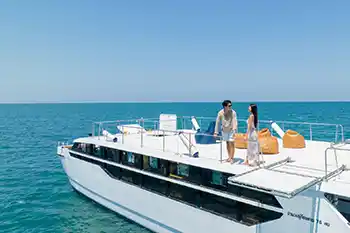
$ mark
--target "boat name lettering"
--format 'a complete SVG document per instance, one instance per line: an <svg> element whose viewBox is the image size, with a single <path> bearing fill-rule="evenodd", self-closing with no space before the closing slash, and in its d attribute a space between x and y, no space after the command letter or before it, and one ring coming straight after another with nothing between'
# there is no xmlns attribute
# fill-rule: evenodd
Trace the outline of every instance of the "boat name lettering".
<svg viewBox="0 0 350 233"><path fill-rule="evenodd" d="M311 221L309 222L314 222L316 221L317 223L322 225L322 224L328 227L330 227L330 223L317 219L312 219L314 218L307 217L302 214L297 214L290 212L288 212L288 215L299 219L299 220L303 219L301 220Z"/></svg>

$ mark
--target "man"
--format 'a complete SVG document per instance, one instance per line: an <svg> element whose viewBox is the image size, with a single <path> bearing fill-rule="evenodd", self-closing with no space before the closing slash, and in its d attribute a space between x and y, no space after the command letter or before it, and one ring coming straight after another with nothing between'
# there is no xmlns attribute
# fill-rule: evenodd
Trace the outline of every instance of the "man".
<svg viewBox="0 0 350 233"><path fill-rule="evenodd" d="M227 162L232 162L234 155L235 152L234 137L237 130L237 116L236 112L232 109L232 103L230 100L226 100L222 102L223 109L218 112L217 118L216 120L214 136L218 135L220 121L221 122L222 136L223 141L226 141L228 156Z"/></svg>

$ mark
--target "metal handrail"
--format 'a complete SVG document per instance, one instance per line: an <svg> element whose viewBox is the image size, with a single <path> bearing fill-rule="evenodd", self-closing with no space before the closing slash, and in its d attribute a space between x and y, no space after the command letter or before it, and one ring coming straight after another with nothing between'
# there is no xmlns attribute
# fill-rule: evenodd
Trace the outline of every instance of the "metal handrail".
<svg viewBox="0 0 350 233"><path fill-rule="evenodd" d="M159 133L162 133L163 137L162 147L162 151L166 151L166 145L165 141L167 133L168 134L178 135L182 134L189 135L188 140L189 145L188 146L189 155L192 155L192 149L196 149L196 148L191 141L192 136L196 135L197 131L191 132L186 131L182 130L173 130L157 129L153 129L153 131L155 131ZM135 134L139 134L141 135L140 140L140 147L144 147L144 134L145 128L143 127L144 125L144 119L140 119L140 126L126 125L120 125L121 127L121 138L122 136L121 143L124 144L125 142L125 128L133 128L138 130L139 131ZM201 132L200 134L203 136L215 137L217 142L218 141L219 141L220 147L220 162L224 161L223 160L222 155L223 157L223 151L222 147L223 141L223 136L219 135L215 136L211 134ZM258 141L250 140L248 138L244 138L242 139L235 139L236 143L238 141L250 142L257 143L259 148L259 157L262 153L262 152ZM98 140L102 137L104 136L100 134L103 128L104 128L102 123L98 122L99 126L99 130L97 135L93 135L93 136L97 136ZM175 154L179 154L179 152L174 152Z"/></svg>
<svg viewBox="0 0 350 233"><path fill-rule="evenodd" d="M329 123L308 122L289 121L275 120L258 120L258 123L262 123L271 124L274 122L278 124L282 124L299 125L320 126L331 126L336 127L336 131L339 126L341 129L342 141L344 141L344 129L343 125L339 124ZM216 118L214 117L196 117L196 119L201 120L199 119L210 120L216 120ZM242 119L237 119L238 122L246 122L246 120ZM192 118L189 116L184 116L181 118Z"/></svg>
<svg viewBox="0 0 350 233"><path fill-rule="evenodd" d="M308 125L309 127L309 136L310 140L313 140L313 136L312 127L315 126L335 127L336 129L334 142L339 142L339 134L340 136L340 141L343 142L344 140L344 126L340 124L325 123L309 122L286 121L276 120L277 121L267 120L258 120L260 126L261 122L263 124L271 124L274 122L282 125L282 129L284 130L285 128L285 124L292 125ZM156 128L157 124L160 122L159 118L141 118L137 119L128 119L122 120L108 121L94 122L93 125L93 133L95 130L95 125L97 125L104 124L102 125L111 124L115 124L132 123L132 122L136 123L141 121L142 120L145 122L154 124L154 128ZM216 121L216 117L211 117L202 116L198 117L194 117L199 121L200 128L202 126L201 122L204 120ZM177 118L181 120L182 120L182 129L186 129L184 120L189 120L194 116L178 116ZM238 122L246 122L246 120L242 119L237 119ZM271 132L273 135L273 131L271 128ZM161 120L164 121L168 121L166 120ZM170 121L174 121L172 120L167 120ZM340 133L339 131L340 128Z"/></svg>
<svg viewBox="0 0 350 233"><path fill-rule="evenodd" d="M327 161L328 155L328 151L330 150L334 150L336 163L337 169L338 167L338 158L336 152L337 151L343 151L350 152L350 148L338 148L334 146L338 144L332 143L331 144L331 145L325 149L325 176L329 175L328 174L327 162L328 160ZM327 179L326 181L328 181Z"/></svg>
<svg viewBox="0 0 350 233"><path fill-rule="evenodd" d="M306 122L289 121L273 120L258 120L259 123L274 123L272 122L290 124L305 125L309 125L326 126L330 126L341 127L343 132L343 125L339 124L329 123ZM117 120L111 121L102 121L92 122L96 124L102 123L104 124L109 123L113 123L132 122L136 122L143 119L144 121L148 121L159 122L159 118L136 118L132 119ZM196 117L196 119L215 120L216 120L216 117ZM178 116L178 118L182 119L182 118L186 119L190 119L194 116ZM237 121L242 122L247 122L245 121L247 120L238 118ZM168 121L166 120L161 120L164 121ZM174 121L172 120L167 120L170 121Z"/></svg>
<svg viewBox="0 0 350 233"><path fill-rule="evenodd" d="M136 124L140 125L145 130L145 124L152 127L146 127L149 129L158 130L164 134L169 133L173 134L177 134L181 133L189 135L189 139L198 132L183 132L183 130L186 130L185 124L185 120L189 120L193 118L193 116L178 116L176 120L172 119L168 120L168 121L176 121L176 124L180 123L177 120L182 120L182 127L177 131L159 129L160 118L147 118L129 119L112 121L108 121L94 122L92 135L100 137L102 130L110 126L121 126L124 133L124 125L125 124ZM266 123L271 124L274 122L278 124L282 124L283 130L285 124L300 125L310 125L310 140L312 140L312 126L329 126L336 127L335 142L339 142L339 133L341 136L341 142L344 142L344 129L343 125L339 124L308 122L279 121L263 120L259 120L259 123ZM202 127L201 121L207 120L214 121L217 119L214 117L202 117L194 117L199 123L200 127ZM222 136L217 136L216 138L220 143L220 161L222 161L223 148L222 147ZM142 148L144 145L144 138L143 131L141 131L141 140L140 144ZM190 140L189 143L189 154L191 154L193 146ZM167 150L166 149L165 137L163 137L163 151ZM259 159L263 154L260 147L259 143L257 141L259 149ZM204 136L213 136L202 131L201 134ZM126 135L122 134L122 143L124 143ZM125 127L132 128L136 128L141 129L138 127L134 127L129 125ZM95 134L96 126L98 126L98 130L97 135ZM238 122L246 121L241 119L237 119ZM244 141L246 142L249 140L245 138ZM327 160L327 154L324 159ZM271 128L271 132L273 135L273 131ZM190 130L192 127L192 122L191 124ZM167 120L161 120L166 122ZM325 153L327 153L327 149ZM327 173L327 169L325 172Z"/></svg>

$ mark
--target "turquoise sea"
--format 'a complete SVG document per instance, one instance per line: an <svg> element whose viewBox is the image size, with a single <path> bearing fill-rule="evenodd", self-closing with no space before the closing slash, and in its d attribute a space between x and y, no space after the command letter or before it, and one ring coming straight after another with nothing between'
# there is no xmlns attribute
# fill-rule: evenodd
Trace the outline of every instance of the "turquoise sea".
<svg viewBox="0 0 350 233"><path fill-rule="evenodd" d="M85 136L91 132L92 121L127 119L141 117L158 117L160 113L174 113L179 115L215 117L217 112L221 107L219 103L106 103L104 104L6 104L0 105L0 211L0 232L22 233L57 232L149 232L149 231L104 208L73 191L64 173L56 153L56 147L57 141L71 140L80 136ZM335 123L344 125L345 138L350 138L350 102L319 102L317 103L258 103L259 113L259 118L265 120L280 120ZM232 103L240 119L245 119L249 116L247 110L249 103ZM315 139L332 140L334 134L327 133L326 128L320 128ZM336 129L328 127L328 131L334 133ZM320 160L324 156L320 154ZM308 132L306 127L303 131Z"/></svg>

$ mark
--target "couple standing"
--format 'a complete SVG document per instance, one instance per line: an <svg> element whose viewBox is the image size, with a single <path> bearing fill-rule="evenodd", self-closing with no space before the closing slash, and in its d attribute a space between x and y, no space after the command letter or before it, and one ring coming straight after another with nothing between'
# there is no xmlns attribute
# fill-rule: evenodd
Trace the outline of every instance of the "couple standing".
<svg viewBox="0 0 350 233"><path fill-rule="evenodd" d="M234 142L235 138L235 134L238 128L237 120L237 116L236 112L232 108L232 103L229 99L222 102L223 109L219 111L216 120L214 136L217 136L219 129L219 125L221 121L222 136L222 140L226 142L228 154L227 162L232 162L234 156L235 150L235 146ZM249 165L256 165L258 161L259 157L259 153L258 136L256 131L258 122L257 107L255 104L250 104L248 110L250 113L249 117L247 120L247 131L246 133L248 141L247 153L244 164Z"/></svg>

